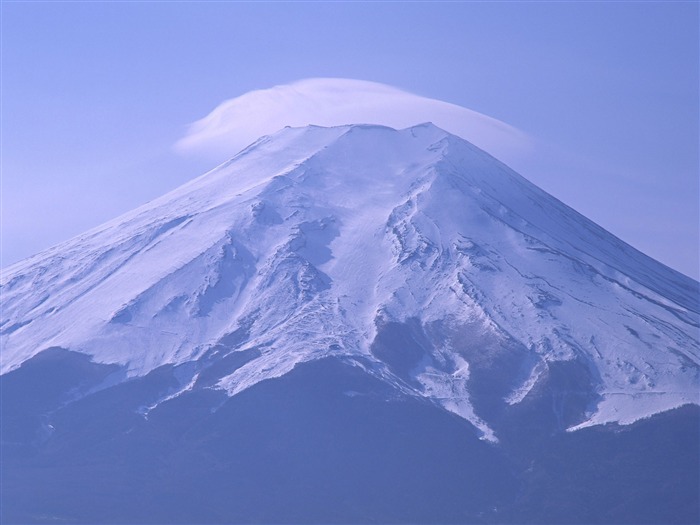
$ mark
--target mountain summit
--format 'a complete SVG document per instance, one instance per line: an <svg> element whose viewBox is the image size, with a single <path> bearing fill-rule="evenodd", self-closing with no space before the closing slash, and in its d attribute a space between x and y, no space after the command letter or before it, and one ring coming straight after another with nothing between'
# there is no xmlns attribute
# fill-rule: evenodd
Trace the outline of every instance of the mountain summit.
<svg viewBox="0 0 700 525"><path fill-rule="evenodd" d="M89 418L89 404L137 384L150 385L133 394L126 410L145 425L195 396L215 415L244 393L247 399L274 378L280 386L303 374L319 377L351 376L373 388L348 387L340 393L349 400L370 396L407 400L466 421L485 446L500 447L502 438L514 440L535 403L550 395L550 432L576 434L598 424L628 425L659 413L700 402L699 284L640 253L535 186L486 153L429 123L400 131L378 126L288 128L254 143L226 163L166 195L93 230L4 270L2 278L2 374L18 393L31 375L34 386L45 382L31 372L48 360L65 375L54 394L56 404L37 411L36 429L22 419L13 428L36 447L49 447L73 427L60 417L75 410ZM344 373L326 371L327 366L340 366Z"/></svg>

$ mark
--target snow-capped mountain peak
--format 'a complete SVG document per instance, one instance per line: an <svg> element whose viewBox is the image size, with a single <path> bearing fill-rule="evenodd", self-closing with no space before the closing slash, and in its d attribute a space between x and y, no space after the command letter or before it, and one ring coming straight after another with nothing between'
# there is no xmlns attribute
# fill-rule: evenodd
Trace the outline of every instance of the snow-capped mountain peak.
<svg viewBox="0 0 700 525"><path fill-rule="evenodd" d="M486 410L474 403L474 372L493 379L490 397L505 407L520 404L559 362L577 365L592 403L570 427L574 429L607 422L626 423L688 403L699 404L700 362L698 283L646 257L536 187L480 149L428 123L399 131L378 126L288 128L257 141L226 163L162 197L93 230L4 270L2 280L2 374L14 369L43 349L59 347L91 355L95 362L120 364L124 381L170 363L181 371L181 391L212 387L234 395L264 380L282 376L299 364L329 356L341 358L409 395L425 398L470 421L490 440L497 440ZM233 356L239 356L235 366L217 366Z"/></svg>

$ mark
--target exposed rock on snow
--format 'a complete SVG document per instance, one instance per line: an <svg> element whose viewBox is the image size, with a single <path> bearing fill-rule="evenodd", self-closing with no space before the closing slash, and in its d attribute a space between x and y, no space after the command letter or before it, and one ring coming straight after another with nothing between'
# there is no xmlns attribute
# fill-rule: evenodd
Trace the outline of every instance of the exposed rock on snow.
<svg viewBox="0 0 700 525"><path fill-rule="evenodd" d="M375 126L289 128L263 138L221 166L166 195L93 230L4 270L2 278L2 373L8 372L47 347L61 347L88 354L97 362L123 365L131 376L141 376L162 365L193 362L182 389L197 388L197 374L217 355L252 351L244 365L215 379L214 386L234 395L259 382L288 373L297 364L331 355L342 356L403 392L426 399L472 422L488 440L497 440L486 415L477 413L470 398L470 368L492 367L499 349L511 347L519 372L503 378L502 404L520 404L554 362L577 361L589 372L591 393L599 401L573 429L614 421L624 424L688 403L700 404L700 361L698 283L641 254L536 187L478 148L429 124L401 131Z"/></svg>

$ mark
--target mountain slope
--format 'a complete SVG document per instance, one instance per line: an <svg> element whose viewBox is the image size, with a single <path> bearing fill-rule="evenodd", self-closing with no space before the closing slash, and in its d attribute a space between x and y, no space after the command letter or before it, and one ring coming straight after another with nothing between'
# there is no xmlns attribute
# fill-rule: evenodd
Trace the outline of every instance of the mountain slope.
<svg viewBox="0 0 700 525"><path fill-rule="evenodd" d="M225 164L157 200L85 234L3 271L2 372L7 373L44 349L57 347L88 354L96 362L120 366L104 386L144 375L164 365L177 365L179 385L141 410L145 412L191 389L214 388L233 396L265 379L283 376L298 364L330 356L341 357L404 394L425 398L473 423L489 441L499 440L488 420L490 414L521 402L556 363L576 363L586 401L565 422L572 429L608 422L627 423L698 400L700 361L698 283L644 256L531 184L481 150L428 124L401 131L375 126L287 129L258 141ZM244 364L228 368L220 363L245 355ZM478 392L479 379L490 384L487 396Z"/></svg>
<svg viewBox="0 0 700 525"><path fill-rule="evenodd" d="M634 250L467 142L428 124L400 131L374 126L286 129L256 142L224 165L126 215L4 270L1 281L0 360L0 523L578 523L697 523L700 519L699 284Z"/></svg>

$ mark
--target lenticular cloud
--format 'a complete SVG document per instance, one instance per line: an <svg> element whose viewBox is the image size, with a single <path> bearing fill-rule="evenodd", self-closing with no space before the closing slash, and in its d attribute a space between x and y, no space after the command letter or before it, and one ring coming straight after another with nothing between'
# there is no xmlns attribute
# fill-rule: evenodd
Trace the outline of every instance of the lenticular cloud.
<svg viewBox="0 0 700 525"><path fill-rule="evenodd" d="M531 141L524 133L498 120L457 105L416 95L387 85L367 81L330 78L313 78L250 92L222 103L205 117L191 125L186 136L177 142L176 149L182 153L202 155L218 161L230 156L262 136L273 133L286 126L298 127L312 125L328 127L349 124L378 124L400 129L426 122L430 122L469 141L507 163L516 163L530 149Z"/></svg>

